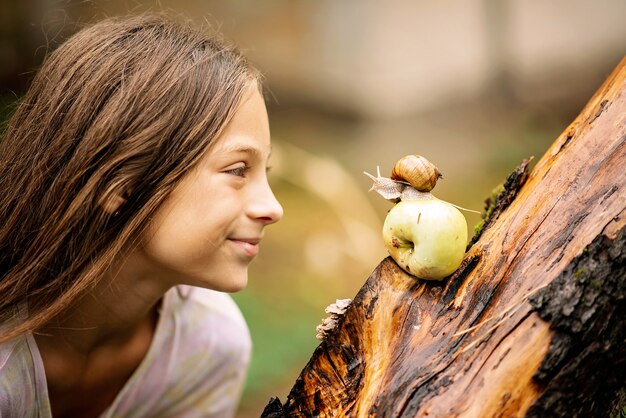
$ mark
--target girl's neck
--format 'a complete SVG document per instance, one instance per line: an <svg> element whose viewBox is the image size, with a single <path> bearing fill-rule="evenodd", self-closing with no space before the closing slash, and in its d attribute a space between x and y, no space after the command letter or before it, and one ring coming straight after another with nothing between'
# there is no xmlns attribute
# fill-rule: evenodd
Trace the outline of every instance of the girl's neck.
<svg viewBox="0 0 626 418"><path fill-rule="evenodd" d="M154 338L158 317L158 308L162 297L169 287L164 285L157 274L149 274L126 261L123 267L113 271L101 280L100 285L65 312L36 333L35 337L44 366L50 406L54 416L79 416L84 417L99 416L115 399L146 356Z"/></svg>
<svg viewBox="0 0 626 418"><path fill-rule="evenodd" d="M43 344L72 352L76 355L89 355L93 350L108 346L121 346L132 340L137 331L148 322L152 322L157 312L158 305L164 293L172 286L161 281L155 272L142 271L140 263L134 262L130 256L122 263L109 271L94 290L79 300L71 307L35 333L38 344Z"/></svg>

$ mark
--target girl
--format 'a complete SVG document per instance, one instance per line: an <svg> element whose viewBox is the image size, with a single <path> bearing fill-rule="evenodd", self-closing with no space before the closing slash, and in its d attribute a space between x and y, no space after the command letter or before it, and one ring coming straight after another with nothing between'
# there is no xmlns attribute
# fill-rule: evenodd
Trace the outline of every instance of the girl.
<svg viewBox="0 0 626 418"><path fill-rule="evenodd" d="M280 219L283 211L269 188L266 173L270 142L267 114L259 86L259 75L237 51L213 37L158 16L105 20L74 35L47 58L9 124L0 145L0 417L225 417L233 415L241 390L250 353L250 337L239 310L224 292L236 292L246 286L248 264L257 255L264 228Z"/></svg>

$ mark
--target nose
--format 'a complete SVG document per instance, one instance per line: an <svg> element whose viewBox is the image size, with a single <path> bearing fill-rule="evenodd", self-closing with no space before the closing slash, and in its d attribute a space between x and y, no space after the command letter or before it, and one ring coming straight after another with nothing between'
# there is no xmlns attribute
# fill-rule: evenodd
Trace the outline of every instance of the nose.
<svg viewBox="0 0 626 418"><path fill-rule="evenodd" d="M254 219L260 221L266 225L272 224L277 222L283 217L283 208L276 198L266 179L255 192L253 190L252 203L249 207L249 216Z"/></svg>

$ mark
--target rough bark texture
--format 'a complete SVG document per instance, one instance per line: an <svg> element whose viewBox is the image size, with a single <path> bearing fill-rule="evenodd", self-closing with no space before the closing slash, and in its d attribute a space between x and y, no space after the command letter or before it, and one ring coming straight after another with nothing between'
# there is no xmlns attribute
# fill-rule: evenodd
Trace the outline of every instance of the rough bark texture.
<svg viewBox="0 0 626 418"><path fill-rule="evenodd" d="M606 416L613 416L616 400L625 407L626 370L626 231L623 229L613 241L601 235L590 245L547 287L530 299L531 304L543 319L550 323L554 332L549 350L535 376L537 380L545 385L544 392L530 409L527 415L532 417L567 416L573 411L582 416L597 416L600 411Z"/></svg>
<svg viewBox="0 0 626 418"><path fill-rule="evenodd" d="M505 189L496 199L479 237L469 248L462 266L444 282L424 282L404 273L390 257L382 261L359 292L338 325L319 346L297 380L284 405L274 397L262 415L266 417L375 417L613 416L626 400L625 339L625 318L626 130L626 63L624 59L576 119L554 143L529 174L526 161L508 180Z"/></svg>

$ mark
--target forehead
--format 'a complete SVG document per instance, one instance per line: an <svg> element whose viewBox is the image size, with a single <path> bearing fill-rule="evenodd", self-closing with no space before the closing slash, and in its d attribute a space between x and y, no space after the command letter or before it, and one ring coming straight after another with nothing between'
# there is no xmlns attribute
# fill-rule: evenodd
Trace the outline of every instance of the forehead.
<svg viewBox="0 0 626 418"><path fill-rule="evenodd" d="M263 97L256 87L256 84L249 86L232 118L219 137L215 140L212 153L240 153L242 152L261 156L269 154L270 142L270 137L268 117Z"/></svg>

